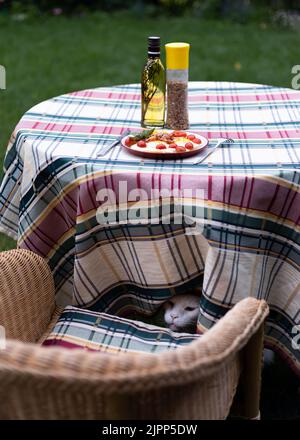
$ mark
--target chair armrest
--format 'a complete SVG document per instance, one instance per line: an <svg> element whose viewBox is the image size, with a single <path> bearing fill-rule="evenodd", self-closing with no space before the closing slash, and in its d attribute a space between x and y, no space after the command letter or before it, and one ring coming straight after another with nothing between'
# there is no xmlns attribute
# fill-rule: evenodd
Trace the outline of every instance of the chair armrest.
<svg viewBox="0 0 300 440"><path fill-rule="evenodd" d="M36 342L42 335L45 331L48 325L55 308L55 294L53 277L49 267L45 261L38 255L27 250L18 249L0 253L0 325L4 327L6 338L13 339L17 339L24 342Z"/></svg>
<svg viewBox="0 0 300 440"><path fill-rule="evenodd" d="M123 391L129 392L157 387L159 382L163 382L174 386L206 378L223 368L225 362L229 362L248 345L252 338L260 329L268 313L268 307L266 301L247 298L237 304L205 334L191 343L174 350L170 350L157 354L142 353L138 355L130 353L119 353L118 356L107 353L98 353L81 350L73 350L55 347L43 347L31 344L22 344L8 340L7 349L0 352L0 371L3 360L8 363L13 359L16 366L17 359L22 359L22 371L25 375L27 367L25 360L30 359L30 373L35 371L44 376L59 374L60 378L67 377L69 381L78 380L96 381L103 391L111 392L118 389L121 383ZM17 356L17 352L21 357Z"/></svg>
<svg viewBox="0 0 300 440"><path fill-rule="evenodd" d="M118 419L153 419L153 414L160 419L174 419L174 401L182 418L195 419L203 418L202 405L209 406L209 418L225 418L228 414L233 397L228 391L238 384L237 360L252 340L259 332L268 313L268 307L265 301L259 301L252 298L247 298L236 305L211 329L192 343L177 349L157 354L127 353L111 354L104 352L99 353L83 350L73 350L55 347L47 347L7 340L6 349L0 351L0 396L6 396L5 405L0 406L0 418L47 419ZM243 415L252 417L258 414L257 392L249 409L247 405L242 410ZM247 388L245 398L249 398ZM228 388L227 380L232 381Z"/></svg>

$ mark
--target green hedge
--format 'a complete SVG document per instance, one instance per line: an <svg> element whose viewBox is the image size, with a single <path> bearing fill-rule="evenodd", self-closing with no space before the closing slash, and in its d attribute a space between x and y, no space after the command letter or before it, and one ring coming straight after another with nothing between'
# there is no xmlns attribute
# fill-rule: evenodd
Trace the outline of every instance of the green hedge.
<svg viewBox="0 0 300 440"><path fill-rule="evenodd" d="M181 15L187 13L192 13L195 15L214 18L225 17L244 20L253 17L267 16L278 10L291 10L300 11L300 7L299 0L257 0L84 0L12 0L0 0L0 10L12 13L28 12L33 14L46 12L55 15L80 13L92 10L113 11L122 9L135 11L141 14L150 15L160 14Z"/></svg>

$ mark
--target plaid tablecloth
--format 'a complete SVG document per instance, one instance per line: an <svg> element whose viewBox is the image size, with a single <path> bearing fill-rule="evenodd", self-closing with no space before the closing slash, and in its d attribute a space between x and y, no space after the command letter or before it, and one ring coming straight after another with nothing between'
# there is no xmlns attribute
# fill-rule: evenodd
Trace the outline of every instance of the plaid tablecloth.
<svg viewBox="0 0 300 440"><path fill-rule="evenodd" d="M37 105L27 112L16 127L9 144L5 162L5 173L1 188L0 219L2 231L17 239L19 247L33 250L46 258L54 274L58 302L121 315L134 311L151 314L168 298L176 293L184 292L196 285L202 285L199 322L200 331L213 325L232 305L247 296L267 299L271 311L266 327L266 343L285 356L296 370L300 373L300 280L299 263L300 175L299 170L300 148L300 91L260 85L218 82L195 82L189 84L189 105L191 130L207 136L213 145L217 137L232 137L236 143L219 149L202 164L194 165L192 158L173 162L141 160L116 147L104 157L98 156L102 149L127 129L134 130L140 128L140 93L138 84L81 91L57 97ZM131 209L120 200L120 191L125 188L142 194L140 204L141 218L148 211L153 189L189 190L192 194L183 200L191 212L197 212L197 205L202 206L197 224L201 226L201 233L191 235L184 217L181 223L175 221L179 201L173 197L168 222L162 222L163 212L157 210L157 224L120 221ZM115 221L108 225L99 224L98 212L104 202L115 215ZM103 188L117 194L114 208L109 196L105 203L98 194ZM203 197L195 196L197 190L202 190ZM159 199L160 209L164 204L163 199Z"/></svg>

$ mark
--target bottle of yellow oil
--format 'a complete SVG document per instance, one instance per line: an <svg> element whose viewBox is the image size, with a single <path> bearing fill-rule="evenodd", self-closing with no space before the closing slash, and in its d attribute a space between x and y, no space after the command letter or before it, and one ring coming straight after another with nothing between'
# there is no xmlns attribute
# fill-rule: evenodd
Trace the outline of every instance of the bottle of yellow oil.
<svg viewBox="0 0 300 440"><path fill-rule="evenodd" d="M160 58L160 37L153 36L148 38L148 58L142 73L141 86L141 92L142 100L141 104L142 108L141 123L143 127L164 127L165 111L165 95L166 83L165 70Z"/></svg>

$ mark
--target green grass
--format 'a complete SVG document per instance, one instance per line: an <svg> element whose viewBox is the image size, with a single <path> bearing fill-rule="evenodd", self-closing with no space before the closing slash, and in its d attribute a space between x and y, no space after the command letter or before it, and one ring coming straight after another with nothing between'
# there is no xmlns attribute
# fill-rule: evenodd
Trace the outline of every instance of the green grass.
<svg viewBox="0 0 300 440"><path fill-rule="evenodd" d="M2 163L9 137L14 127L25 111L35 104L50 97L75 90L106 85L139 82L141 69L146 56L146 39L149 34L160 34L163 42L183 40L191 43L191 57L190 80L217 80L254 82L273 85L290 86L291 78L291 67L299 62L298 52L299 34L295 32L268 27L264 29L259 23L246 25L234 24L227 22L202 21L196 18L174 18L142 19L126 14L93 14L82 18L46 17L20 22L15 22L8 18L0 17L0 41L3 42L0 52L0 64L5 66L7 73L7 89L0 92L0 163ZM15 246L13 241L0 235L0 250ZM241 69L236 68L236 63L240 63Z"/></svg>

